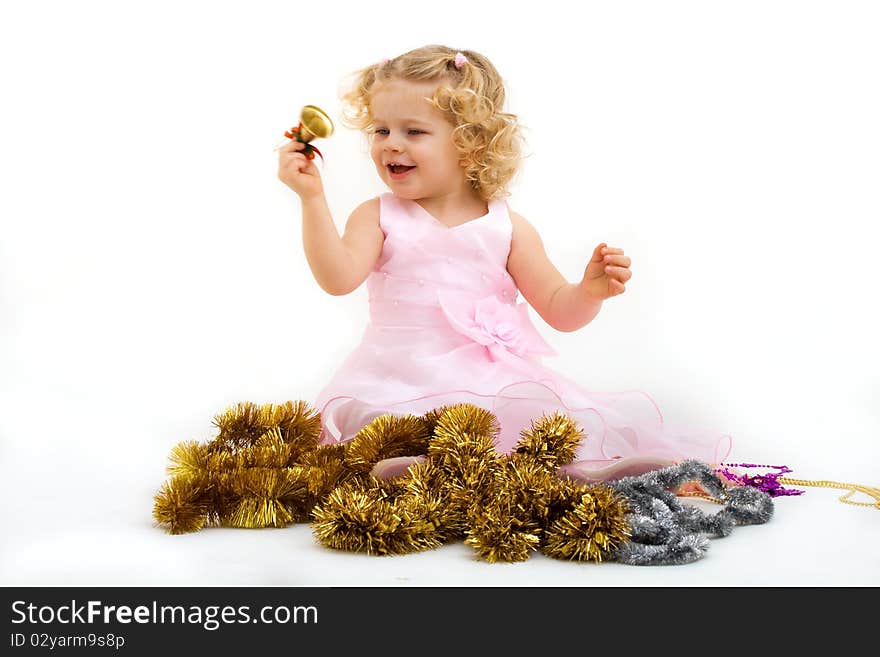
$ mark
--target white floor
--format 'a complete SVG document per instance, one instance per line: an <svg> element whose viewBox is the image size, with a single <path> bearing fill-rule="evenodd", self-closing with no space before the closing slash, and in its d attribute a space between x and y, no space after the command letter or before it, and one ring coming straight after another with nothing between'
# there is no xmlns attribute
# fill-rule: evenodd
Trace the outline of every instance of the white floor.
<svg viewBox="0 0 880 657"><path fill-rule="evenodd" d="M253 585L258 586L531 586L580 587L633 586L875 586L880 584L880 510L839 503L839 490L808 487L804 496L776 498L774 517L765 525L737 527L729 537L713 539L704 559L685 566L635 567L614 563L590 564L559 561L536 554L525 563L489 564L479 561L464 543L412 555L379 557L333 551L318 544L306 523L281 529L250 530L213 528L186 535L168 535L151 520L153 496L164 478L164 463L173 441L157 441L157 418L111 407L101 409L98 399L54 399L49 406L34 388L5 392L6 407L0 419L3 448L0 475L4 503L0 520L5 529L0 544L0 584L35 586L163 586ZM841 480L878 485L866 479L875 465L849 462L849 471L837 470ZM806 453L799 455L800 470L791 476L829 478L834 466L810 468Z"/></svg>

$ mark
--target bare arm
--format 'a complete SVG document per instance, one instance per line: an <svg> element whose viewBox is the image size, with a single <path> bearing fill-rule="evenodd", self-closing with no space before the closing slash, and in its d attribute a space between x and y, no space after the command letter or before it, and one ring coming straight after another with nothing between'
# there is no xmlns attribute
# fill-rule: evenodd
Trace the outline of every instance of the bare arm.
<svg viewBox="0 0 880 657"><path fill-rule="evenodd" d="M547 323L556 330L567 332L575 331L592 321L601 309L602 301L625 291L624 282L630 278L629 258L623 255L623 250L609 247L603 243L597 246L585 270L583 279L577 284L569 283L548 258L541 239L536 230L521 216L511 211L513 233L507 267L524 298Z"/></svg>
<svg viewBox="0 0 880 657"><path fill-rule="evenodd" d="M279 149L278 178L299 195L302 207L302 237L305 254L315 280L328 294L341 295L350 293L364 281L380 255L385 236L379 225L379 199L372 199L358 206L349 218L344 233L340 237L327 204L319 169L303 153L306 144L292 140Z"/></svg>
<svg viewBox="0 0 880 657"><path fill-rule="evenodd" d="M304 251L314 278L321 288L332 295L345 295L359 287L373 268L381 252L384 236L379 224L379 200L375 198L361 204L351 213L341 238L338 232L323 194L302 199L302 235Z"/></svg>

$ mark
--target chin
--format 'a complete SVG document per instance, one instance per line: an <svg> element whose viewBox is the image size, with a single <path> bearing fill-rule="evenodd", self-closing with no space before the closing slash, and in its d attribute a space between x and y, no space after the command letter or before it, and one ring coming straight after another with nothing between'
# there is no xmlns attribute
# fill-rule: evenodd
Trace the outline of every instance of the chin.
<svg viewBox="0 0 880 657"><path fill-rule="evenodd" d="M415 200L421 198L421 195L416 192L418 190L402 188L392 183L386 183L386 185L390 191L394 193L397 197L409 200Z"/></svg>

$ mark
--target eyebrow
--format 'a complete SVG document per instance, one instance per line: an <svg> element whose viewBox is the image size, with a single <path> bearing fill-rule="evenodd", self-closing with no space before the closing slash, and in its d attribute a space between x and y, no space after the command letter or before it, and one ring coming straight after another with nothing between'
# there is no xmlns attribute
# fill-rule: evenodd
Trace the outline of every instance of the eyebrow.
<svg viewBox="0 0 880 657"><path fill-rule="evenodd" d="M430 122L421 119L405 117L399 121L402 123L418 123L424 125L430 125ZM384 119L379 117L374 117L374 122L378 123L383 122L388 122Z"/></svg>

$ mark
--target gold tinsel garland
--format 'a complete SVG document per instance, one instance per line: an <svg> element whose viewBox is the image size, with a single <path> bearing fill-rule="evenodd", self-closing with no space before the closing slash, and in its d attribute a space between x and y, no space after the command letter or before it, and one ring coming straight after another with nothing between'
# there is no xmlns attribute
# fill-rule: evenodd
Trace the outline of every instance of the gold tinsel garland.
<svg viewBox="0 0 880 657"><path fill-rule="evenodd" d="M346 444L319 445L320 415L303 400L282 405L241 403L214 418L220 433L207 443L183 442L172 448L166 473L170 476L155 496L153 516L171 534L197 531L210 526L254 528L283 526L310 521L315 538L327 547L379 555L399 554L432 549L451 541L462 540L487 562L524 561L534 550L559 559L601 562L630 538L627 499L605 484L584 485L557 475L557 468L571 461L584 434L568 416L558 413L544 416L524 430L512 454L498 454L493 447L499 428L495 415L469 403L441 407L420 416L378 416ZM395 457L424 457L394 479L380 479L371 474L376 462Z"/></svg>

